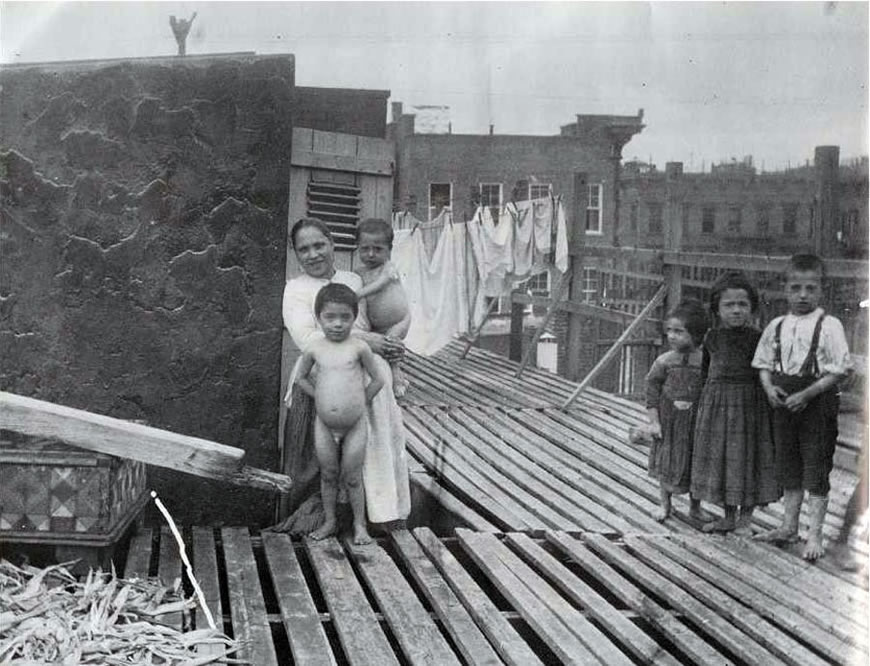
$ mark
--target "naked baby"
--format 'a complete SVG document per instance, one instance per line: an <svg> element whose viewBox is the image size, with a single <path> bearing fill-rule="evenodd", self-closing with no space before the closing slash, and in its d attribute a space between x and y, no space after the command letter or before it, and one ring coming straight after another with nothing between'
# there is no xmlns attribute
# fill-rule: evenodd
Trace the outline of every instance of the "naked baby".
<svg viewBox="0 0 870 666"><path fill-rule="evenodd" d="M310 344L301 359L296 382L303 390L314 398L316 413L314 429L314 447L320 470L321 494L326 522L310 536L318 541L336 532L336 505L339 482L346 487L353 515L354 544L365 544L371 541L366 526L365 504L362 471L368 434L366 407L384 384L371 350L365 342L350 335L358 310L358 298L351 288L339 283L329 283L318 292L314 304L315 314L325 337ZM366 384L366 372L372 380Z"/></svg>
<svg viewBox="0 0 870 666"><path fill-rule="evenodd" d="M362 266L354 271L361 277L364 286L357 291L357 297L366 299L366 312L372 331L380 333L389 338L400 340L405 338L410 327L411 319L407 298L396 268L390 261L393 238L393 231L390 225L384 220L376 218L367 218L360 223L358 229L358 251ZM397 362L391 365L393 379L393 392L396 397L402 397L407 389L408 383Z"/></svg>

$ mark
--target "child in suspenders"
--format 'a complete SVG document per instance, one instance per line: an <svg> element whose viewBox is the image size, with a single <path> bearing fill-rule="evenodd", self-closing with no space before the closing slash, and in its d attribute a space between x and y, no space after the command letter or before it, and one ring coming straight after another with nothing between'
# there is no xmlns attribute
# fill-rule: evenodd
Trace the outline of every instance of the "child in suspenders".
<svg viewBox="0 0 870 666"><path fill-rule="evenodd" d="M773 429L778 482L783 488L784 516L780 527L757 535L757 539L777 543L796 542L804 491L808 492L809 530L803 553L804 559L815 560L823 555L822 529L828 504L829 480L838 433L839 396L837 386L850 369L849 352L842 324L837 318L826 314L820 307L824 266L820 258L810 254L799 254L792 257L786 269L785 286L790 313L776 318L765 328L751 364L760 371L761 384L773 409Z"/></svg>

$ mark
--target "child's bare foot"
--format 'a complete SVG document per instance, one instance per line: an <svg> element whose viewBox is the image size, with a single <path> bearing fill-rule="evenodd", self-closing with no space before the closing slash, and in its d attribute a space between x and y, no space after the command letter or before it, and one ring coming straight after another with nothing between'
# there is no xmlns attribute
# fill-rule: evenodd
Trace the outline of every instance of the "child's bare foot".
<svg viewBox="0 0 870 666"><path fill-rule="evenodd" d="M703 523L707 523L715 520L715 516L709 513L704 510L699 506L690 506L689 517L694 520Z"/></svg>
<svg viewBox="0 0 870 666"><path fill-rule="evenodd" d="M726 516L705 524L701 528L704 533L722 532L729 532L734 530L736 526L735 520L733 516L727 516Z"/></svg>
<svg viewBox="0 0 870 666"><path fill-rule="evenodd" d="M314 540L321 540L335 534L336 525L334 520L326 522L316 530L310 534L310 538Z"/></svg>
<svg viewBox="0 0 870 666"><path fill-rule="evenodd" d="M658 510L654 513L654 517L657 522L663 522L670 517L671 510L671 506L660 506Z"/></svg>
<svg viewBox="0 0 870 666"><path fill-rule="evenodd" d="M815 535L811 529L802 553L803 560L814 561L822 557L825 552L821 535Z"/></svg>
<svg viewBox="0 0 870 666"><path fill-rule="evenodd" d="M791 543L798 541L798 532L786 527L780 527L774 529L765 531L758 534L752 538L755 540L778 544Z"/></svg>
<svg viewBox="0 0 870 666"><path fill-rule="evenodd" d="M372 543L372 538L368 533L364 525L354 525L354 536L353 543L356 545L366 545Z"/></svg>

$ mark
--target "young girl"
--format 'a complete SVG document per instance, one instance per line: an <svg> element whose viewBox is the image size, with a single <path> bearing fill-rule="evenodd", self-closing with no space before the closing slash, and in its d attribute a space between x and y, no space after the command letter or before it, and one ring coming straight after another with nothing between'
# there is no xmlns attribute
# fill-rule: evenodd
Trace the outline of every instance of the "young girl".
<svg viewBox="0 0 870 666"><path fill-rule="evenodd" d="M722 276L713 286L710 305L714 326L704 338L704 368L705 382L700 401L694 436L695 446L691 474L691 491L694 497L724 506L725 517L702 526L704 532L737 530L738 534L751 535L750 523L754 507L779 500L780 493L775 477L774 449L772 444L769 407L756 370L750 365L761 333L752 323L759 301L757 291L742 273L731 272Z"/></svg>
<svg viewBox="0 0 870 666"><path fill-rule="evenodd" d="M670 349L655 360L647 376L647 409L653 441L649 455L649 475L660 482L660 509L655 516L658 521L663 521L670 516L672 494L683 494L689 491L692 459L692 437L697 404L702 384L701 370L702 356L700 344L708 327L708 317L701 304L694 301L683 301L671 312L666 321L665 333ZM692 495L689 515L698 521L703 519L700 502Z"/></svg>

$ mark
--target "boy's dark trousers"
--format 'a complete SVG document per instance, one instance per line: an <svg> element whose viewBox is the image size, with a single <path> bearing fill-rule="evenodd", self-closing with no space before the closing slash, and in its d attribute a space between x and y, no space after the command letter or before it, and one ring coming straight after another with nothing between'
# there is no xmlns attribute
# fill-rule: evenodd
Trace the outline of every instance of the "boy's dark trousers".
<svg viewBox="0 0 870 666"><path fill-rule="evenodd" d="M811 495L826 496L830 490L829 475L833 466L833 458L838 435L839 394L835 388L817 396L800 412L794 413L783 407L773 409L773 427L778 481L785 490L807 490ZM804 389L814 383L818 378L774 373L771 378L773 384L782 388L790 395Z"/></svg>

